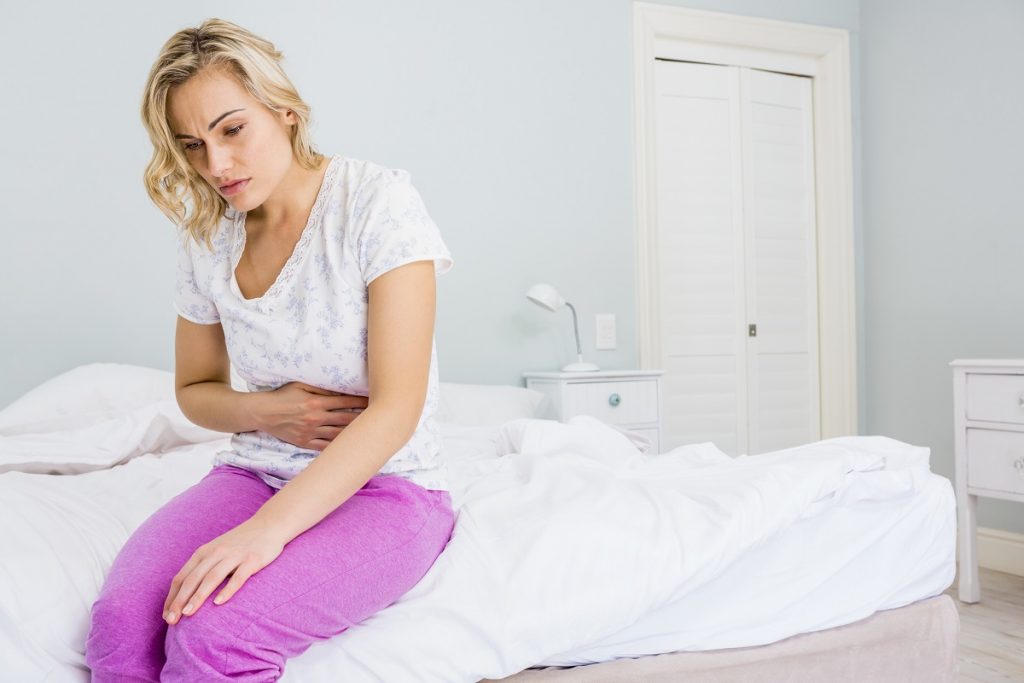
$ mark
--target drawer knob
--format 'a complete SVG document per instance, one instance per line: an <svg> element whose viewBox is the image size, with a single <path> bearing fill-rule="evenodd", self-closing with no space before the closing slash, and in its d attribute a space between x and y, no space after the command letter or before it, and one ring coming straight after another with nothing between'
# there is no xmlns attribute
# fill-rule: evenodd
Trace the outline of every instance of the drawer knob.
<svg viewBox="0 0 1024 683"><path fill-rule="evenodd" d="M1013 466L1017 471L1018 475L1024 478L1024 457L1021 457L1014 461Z"/></svg>
<svg viewBox="0 0 1024 683"><path fill-rule="evenodd" d="M614 393L609 396L608 403L613 407L617 407L621 402L621 397L618 393Z"/></svg>
<svg viewBox="0 0 1024 683"><path fill-rule="evenodd" d="M1019 395L1019 407L1024 408L1024 394Z"/></svg>

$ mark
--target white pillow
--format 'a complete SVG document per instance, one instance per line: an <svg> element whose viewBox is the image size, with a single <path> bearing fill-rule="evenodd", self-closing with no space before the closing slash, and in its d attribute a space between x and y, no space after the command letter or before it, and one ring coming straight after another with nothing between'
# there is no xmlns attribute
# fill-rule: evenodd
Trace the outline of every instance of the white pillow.
<svg viewBox="0 0 1024 683"><path fill-rule="evenodd" d="M546 410L548 401L546 394L535 390L509 385L492 385L439 382L439 408L433 417L441 423L476 426L499 425L514 419L541 417Z"/></svg>
<svg viewBox="0 0 1024 683"><path fill-rule="evenodd" d="M98 362L79 366L50 379L33 388L0 411L0 435L5 436L72 430L97 425L114 418L127 416L144 407L157 403L175 400L173 372L148 367L118 363ZM231 373L232 386L238 391L246 391L245 385L232 366Z"/></svg>
<svg viewBox="0 0 1024 683"><path fill-rule="evenodd" d="M35 387L0 412L0 472L16 470L28 472L70 474L111 467L148 452L159 452L182 445L221 438L226 435L199 427L187 420L176 404L172 372L147 367L114 363L91 363L74 368ZM462 384L441 382L438 412L434 416L440 423L476 427L500 425L515 419L542 417L547 407L547 395L531 389L507 385ZM232 385L245 391L244 384L232 370Z"/></svg>
<svg viewBox="0 0 1024 683"><path fill-rule="evenodd" d="M182 445L222 439L229 435L196 426L181 412L174 395L174 376L172 372L140 366L114 363L93 363L77 367L40 384L0 411L0 473L14 471L53 474L74 474L111 467L148 453L159 453Z"/></svg>
<svg viewBox="0 0 1024 683"><path fill-rule="evenodd" d="M54 377L33 388L0 411L0 434L5 436L76 429L95 425L153 403L174 399L173 373L148 367L114 363L92 363L77 367Z"/></svg>

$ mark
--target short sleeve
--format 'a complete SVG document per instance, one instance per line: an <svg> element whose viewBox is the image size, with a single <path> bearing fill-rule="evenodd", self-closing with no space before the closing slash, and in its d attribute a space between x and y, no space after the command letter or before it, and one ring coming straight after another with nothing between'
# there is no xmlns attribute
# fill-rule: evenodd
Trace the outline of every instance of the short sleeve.
<svg viewBox="0 0 1024 683"><path fill-rule="evenodd" d="M196 244L188 234L183 232L178 237L176 279L173 306L179 315L186 319L199 324L213 324L220 321L219 313L213 301L203 293L198 285L194 270L193 251L202 247Z"/></svg>
<svg viewBox="0 0 1024 683"><path fill-rule="evenodd" d="M364 283L368 284L381 274L411 262L423 260L434 260L436 277L445 274L453 265L453 260L437 226L429 215L420 194L411 183L409 172L399 169L387 169L380 174L369 179L359 193L353 215L352 236Z"/></svg>

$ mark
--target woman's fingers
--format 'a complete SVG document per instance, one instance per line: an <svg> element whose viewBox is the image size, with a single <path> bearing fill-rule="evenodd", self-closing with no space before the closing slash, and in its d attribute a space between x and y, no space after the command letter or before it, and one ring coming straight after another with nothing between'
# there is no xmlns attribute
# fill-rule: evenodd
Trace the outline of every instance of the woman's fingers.
<svg viewBox="0 0 1024 683"><path fill-rule="evenodd" d="M346 425L335 426L333 425L325 425L315 429L311 437L311 440L323 440L330 442L339 435Z"/></svg>
<svg viewBox="0 0 1024 683"><path fill-rule="evenodd" d="M301 382L297 381L289 383L291 384L295 384L302 388L308 392L326 396L334 396L339 397L351 395L345 393L331 390ZM358 399L362 397L354 397Z"/></svg>
<svg viewBox="0 0 1024 683"><path fill-rule="evenodd" d="M254 563L244 563L235 569L230 579L224 588L218 594L214 599L214 604L222 604L232 597L248 578L259 569Z"/></svg>
<svg viewBox="0 0 1024 683"><path fill-rule="evenodd" d="M316 435L307 441L307 448L319 451L323 451L341 432L343 428L322 427L317 429Z"/></svg>
<svg viewBox="0 0 1024 683"><path fill-rule="evenodd" d="M363 411L350 411L346 410L342 411L338 411L328 411L324 413L315 420L318 426L313 429L319 429L325 427L346 427L360 415Z"/></svg>
<svg viewBox="0 0 1024 683"><path fill-rule="evenodd" d="M192 613L194 609L187 613L184 610L199 587L204 578L221 560L214 558L206 558L198 563L191 571L187 573L179 583L176 593L165 611L165 619L171 624L176 623L181 615ZM220 577L220 581L226 576L226 572ZM172 582L172 594L174 591L174 582ZM193 605L195 609L199 605Z"/></svg>
<svg viewBox="0 0 1024 683"><path fill-rule="evenodd" d="M170 588L163 607L163 615L167 616L173 602L180 592L183 583L191 574L194 569L200 562L203 555L202 548L198 548L193 554L183 567L179 571L172 580Z"/></svg>
<svg viewBox="0 0 1024 683"><path fill-rule="evenodd" d="M312 385L296 381L291 383L299 386L308 392L328 396L341 395L340 393L325 389Z"/></svg>
<svg viewBox="0 0 1024 683"><path fill-rule="evenodd" d="M368 398L363 396L343 394L335 396L329 396L321 399L324 409L334 411L348 409L365 409L368 405Z"/></svg>
<svg viewBox="0 0 1024 683"><path fill-rule="evenodd" d="M227 558L212 567L208 573L203 577L196 590L188 599L181 613L189 617L200 608L207 598L224 580L230 574L240 565L236 558Z"/></svg>

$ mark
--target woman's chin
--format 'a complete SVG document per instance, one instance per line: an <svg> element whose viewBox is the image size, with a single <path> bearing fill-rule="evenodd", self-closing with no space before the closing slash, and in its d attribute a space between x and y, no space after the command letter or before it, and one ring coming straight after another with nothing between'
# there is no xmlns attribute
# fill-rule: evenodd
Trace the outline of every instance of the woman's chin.
<svg viewBox="0 0 1024 683"><path fill-rule="evenodd" d="M230 207L237 212L246 212L252 208L251 201L247 201L245 198L239 197L224 197Z"/></svg>

